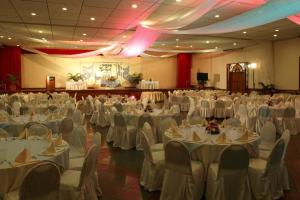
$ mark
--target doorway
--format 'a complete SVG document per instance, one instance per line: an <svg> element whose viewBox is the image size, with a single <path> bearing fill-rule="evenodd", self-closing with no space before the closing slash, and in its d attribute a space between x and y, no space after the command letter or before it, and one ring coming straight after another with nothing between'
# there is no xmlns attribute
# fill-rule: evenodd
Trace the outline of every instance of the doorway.
<svg viewBox="0 0 300 200"><path fill-rule="evenodd" d="M243 94L244 93L248 92L248 64L250 63L244 62L240 63L237 63L227 64L227 90L228 90L233 93L237 93L238 92Z"/></svg>

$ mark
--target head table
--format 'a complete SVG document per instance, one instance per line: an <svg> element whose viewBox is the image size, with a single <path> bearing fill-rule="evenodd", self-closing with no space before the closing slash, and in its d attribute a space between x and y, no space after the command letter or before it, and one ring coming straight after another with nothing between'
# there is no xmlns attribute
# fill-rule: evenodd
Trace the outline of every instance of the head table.
<svg viewBox="0 0 300 200"><path fill-rule="evenodd" d="M49 147L51 143L47 140L35 138L26 140L11 137L6 139L1 139L0 144L0 178L1 182L0 187L0 199L7 193L14 190L18 189L20 187L26 173L29 169L40 162L44 160L49 160L54 162L64 169L68 168L69 162L69 145L65 141L60 145L55 147L55 153L45 155L43 152ZM22 163L16 163L15 161L16 157L26 148L28 150L32 158L30 161Z"/></svg>

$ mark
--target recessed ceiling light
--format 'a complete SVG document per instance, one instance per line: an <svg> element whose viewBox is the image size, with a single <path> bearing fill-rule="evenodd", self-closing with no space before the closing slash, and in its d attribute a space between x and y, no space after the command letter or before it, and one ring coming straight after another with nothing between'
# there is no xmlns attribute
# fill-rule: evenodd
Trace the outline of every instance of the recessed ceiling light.
<svg viewBox="0 0 300 200"><path fill-rule="evenodd" d="M206 44L209 44L210 42L211 41L206 41Z"/></svg>
<svg viewBox="0 0 300 200"><path fill-rule="evenodd" d="M2 36L1 34L0 38L4 38L3 34Z"/></svg>
<svg viewBox="0 0 300 200"><path fill-rule="evenodd" d="M279 29L275 29L275 32L279 32Z"/></svg>
<svg viewBox="0 0 300 200"><path fill-rule="evenodd" d="M83 42L82 38L81 40L78 41Z"/></svg>
<svg viewBox="0 0 300 200"><path fill-rule="evenodd" d="M139 6L136 4L132 4L131 8L132 7L133 8L137 8Z"/></svg>
<svg viewBox="0 0 300 200"><path fill-rule="evenodd" d="M218 18L221 16L218 14L217 14L213 17Z"/></svg>
<svg viewBox="0 0 300 200"><path fill-rule="evenodd" d="M179 48L178 44L176 47L177 48Z"/></svg>
<svg viewBox="0 0 300 200"><path fill-rule="evenodd" d="M88 34L84 33L81 35L85 36Z"/></svg>
<svg viewBox="0 0 300 200"><path fill-rule="evenodd" d="M36 16L37 14L33 12L31 14L32 16Z"/></svg>
<svg viewBox="0 0 300 200"><path fill-rule="evenodd" d="M8 40L11 40L13 38L9 37L8 36Z"/></svg>
<svg viewBox="0 0 300 200"><path fill-rule="evenodd" d="M44 32L40 30L37 32L42 33Z"/></svg>
<svg viewBox="0 0 300 200"><path fill-rule="evenodd" d="M235 42L232 44L235 46L238 44Z"/></svg>
<svg viewBox="0 0 300 200"><path fill-rule="evenodd" d="M215 48L216 49L218 49L217 45Z"/></svg>
<svg viewBox="0 0 300 200"><path fill-rule="evenodd" d="M90 17L91 22L92 21L95 21L95 17Z"/></svg>
<svg viewBox="0 0 300 200"><path fill-rule="evenodd" d="M167 45L163 43L162 46L163 46Z"/></svg>
<svg viewBox="0 0 300 200"><path fill-rule="evenodd" d="M18 45L20 44L16 45L18 47L21 45Z"/></svg>
<svg viewBox="0 0 300 200"><path fill-rule="evenodd" d="M190 45L190 48L193 48L193 45Z"/></svg>
<svg viewBox="0 0 300 200"><path fill-rule="evenodd" d="M62 8L63 11L67 11L69 9L65 7Z"/></svg>
<svg viewBox="0 0 300 200"><path fill-rule="evenodd" d="M180 39L176 39L177 43L179 40Z"/></svg>
<svg viewBox="0 0 300 200"><path fill-rule="evenodd" d="M278 35L276 34L274 34L273 37L278 37Z"/></svg>
<svg viewBox="0 0 300 200"><path fill-rule="evenodd" d="M247 34L247 31L244 31L243 34Z"/></svg>
<svg viewBox="0 0 300 200"><path fill-rule="evenodd" d="M121 37L126 38L127 38L127 35L124 35Z"/></svg>
<svg viewBox="0 0 300 200"><path fill-rule="evenodd" d="M176 0L176 2L181 2L181 0Z"/></svg>

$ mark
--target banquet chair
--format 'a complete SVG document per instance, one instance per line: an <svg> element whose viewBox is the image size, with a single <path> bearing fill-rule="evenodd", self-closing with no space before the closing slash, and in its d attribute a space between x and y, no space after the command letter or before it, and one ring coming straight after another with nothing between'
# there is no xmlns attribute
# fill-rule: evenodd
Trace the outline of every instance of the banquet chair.
<svg viewBox="0 0 300 200"><path fill-rule="evenodd" d="M296 115L297 117L300 116L300 96L298 96L296 97L294 103L295 101L294 105L295 104Z"/></svg>
<svg viewBox="0 0 300 200"><path fill-rule="evenodd" d="M72 107L68 107L66 110L66 117L71 118L73 117L74 113L74 108Z"/></svg>
<svg viewBox="0 0 300 200"><path fill-rule="evenodd" d="M20 108L20 115L25 115L29 113L29 107L25 105L22 105Z"/></svg>
<svg viewBox="0 0 300 200"><path fill-rule="evenodd" d="M28 127L28 130L29 136L37 136L42 137L46 136L49 132L50 130L46 125L39 123L35 123Z"/></svg>
<svg viewBox="0 0 300 200"><path fill-rule="evenodd" d="M101 103L99 105L96 121L96 125L102 127L104 127L108 126L109 123L107 119L108 117L107 118L107 113L105 112L104 105L105 104Z"/></svg>
<svg viewBox="0 0 300 200"><path fill-rule="evenodd" d="M175 119L175 120L178 126L179 125L182 123L182 117L180 113L176 113L172 115L172 118Z"/></svg>
<svg viewBox="0 0 300 200"><path fill-rule="evenodd" d="M276 129L275 125L271 122L266 122L263 126L261 130L260 137L261 135L261 142L259 145L259 157L263 159L267 159L276 141Z"/></svg>
<svg viewBox="0 0 300 200"><path fill-rule="evenodd" d="M184 112L188 112L189 110L190 104L190 100L188 96L183 96L182 101L180 104L180 110Z"/></svg>
<svg viewBox="0 0 300 200"><path fill-rule="evenodd" d="M214 116L216 118L226 118L226 115L225 102L221 100L217 100L215 103Z"/></svg>
<svg viewBox="0 0 300 200"><path fill-rule="evenodd" d="M71 158L84 157L85 151L86 142L87 132L84 126L80 125L73 129L73 131L68 135L68 139L67 140L70 146L70 153L69 157Z"/></svg>
<svg viewBox="0 0 300 200"><path fill-rule="evenodd" d="M219 163L214 163L210 164L208 171L207 183L206 194L206 199L209 200L221 199L228 200L252 200L250 184L248 177L249 154L246 148L240 145L232 145L225 148L221 153Z"/></svg>
<svg viewBox="0 0 300 200"><path fill-rule="evenodd" d="M96 171L97 171L98 157L98 153L96 145L92 145L87 152L81 171L73 170L65 170L61 177L61 181L60 194L62 199L67 199L90 200L98 200L100 197L98 191L102 191L99 187L98 183L94 182L98 179Z"/></svg>
<svg viewBox="0 0 300 200"><path fill-rule="evenodd" d="M113 145L114 147L118 147L124 150L127 150L135 147L136 145L136 129L134 126L128 125L127 126L124 116L122 115L123 114L118 112L114 114L114 124L113 139Z"/></svg>
<svg viewBox="0 0 300 200"><path fill-rule="evenodd" d="M258 110L257 118L256 123L256 131L259 135L261 131L261 129L266 122L268 121L272 121L271 118L270 114L270 110L268 106L261 106Z"/></svg>
<svg viewBox="0 0 300 200"><path fill-rule="evenodd" d="M194 115L188 119L189 124L194 125L198 124L203 125L205 125L207 121L205 121L207 120L199 115Z"/></svg>
<svg viewBox="0 0 300 200"><path fill-rule="evenodd" d="M283 130L289 130L291 135L297 135L298 133L298 131L296 125L296 112L294 107L288 106L284 111L282 120ZM283 132L282 130L281 133Z"/></svg>
<svg viewBox="0 0 300 200"><path fill-rule="evenodd" d="M84 101L83 112L84 114L89 116L90 114L91 116L94 110L94 105L91 99L87 99L85 100Z"/></svg>
<svg viewBox="0 0 300 200"><path fill-rule="evenodd" d="M213 114L213 109L210 108L210 104L209 104L208 100L201 100L200 105L200 109L199 107L201 117L207 118L211 118Z"/></svg>
<svg viewBox="0 0 300 200"><path fill-rule="evenodd" d="M180 200L184 199L195 200L199 200L203 196L204 182L204 167L201 161L193 161L187 148L184 144L178 141L170 141L166 144L165 151L165 173L160 200Z"/></svg>
<svg viewBox="0 0 300 200"><path fill-rule="evenodd" d="M249 171L249 175L252 192L255 199L278 199L283 196L283 190L285 189L285 185L282 181L282 161L285 147L285 143L283 139L279 139L275 144L267 160L261 159L250 159Z"/></svg>
<svg viewBox="0 0 300 200"><path fill-rule="evenodd" d="M70 118L67 117L63 119L60 124L59 129L59 134L63 134L62 135L65 140L68 140L70 134L72 133L74 125L73 120Z"/></svg>
<svg viewBox="0 0 300 200"><path fill-rule="evenodd" d="M83 116L80 110L79 109L75 109L72 116L72 119L74 123L74 126L78 126L82 125L82 120Z"/></svg>
<svg viewBox="0 0 300 200"><path fill-rule="evenodd" d="M140 179L140 185L142 185L143 186L145 190L151 191L160 190L162 185L164 174L165 163L164 158L164 152L162 151L151 151L151 148L148 140L145 134L142 132L141 136L142 146L143 144L144 159L141 172Z"/></svg>
<svg viewBox="0 0 300 200"><path fill-rule="evenodd" d="M114 103L113 105L117 110L119 112L123 112L123 107L121 103Z"/></svg>
<svg viewBox="0 0 300 200"><path fill-rule="evenodd" d="M164 149L163 143L157 143L155 138L154 135L152 127L148 122L145 122L142 128L142 134L144 134L147 138L147 140L150 146L151 151L163 151Z"/></svg>
<svg viewBox="0 0 300 200"><path fill-rule="evenodd" d="M8 138L9 137L9 133L5 130L1 128L0 129L0 138Z"/></svg>
<svg viewBox="0 0 300 200"><path fill-rule="evenodd" d="M20 110L21 106L22 106L20 101L14 101L11 106L12 106L12 110L14 115L20 115Z"/></svg>
<svg viewBox="0 0 300 200"><path fill-rule="evenodd" d="M179 105L172 105L170 108L170 113L175 114L180 113L180 109Z"/></svg>
<svg viewBox="0 0 300 200"><path fill-rule="evenodd" d="M159 126L158 135L158 142L163 142L164 140L164 134L167 129L174 126L177 126L177 124L176 120L171 117L166 117L168 118L163 119L160 124Z"/></svg>
<svg viewBox="0 0 300 200"><path fill-rule="evenodd" d="M190 106L187 114L187 118L188 118L195 112L196 108L195 102L193 98L189 97L190 101Z"/></svg>
<svg viewBox="0 0 300 200"><path fill-rule="evenodd" d="M147 113L145 113L140 116L139 115L137 127L136 142L136 148L138 151L142 151L143 150L141 140L141 134L142 134L141 132L144 126L144 125L146 122L150 124L151 127L154 127L154 121L151 115ZM152 131L155 133L154 131L156 130ZM155 138L157 138L156 136Z"/></svg>
<svg viewBox="0 0 300 200"><path fill-rule="evenodd" d="M109 113L109 115L110 127L109 127L106 139L106 142L111 143L109 142L113 142L113 137L115 128L114 119L114 115L117 111L118 112L116 108L114 107L112 107Z"/></svg>
<svg viewBox="0 0 300 200"><path fill-rule="evenodd" d="M43 161L28 170L25 175L21 185L20 189L8 193L4 196L4 200L48 200L61 199L59 194L60 182L60 174L59 167L55 163L48 161Z"/></svg>

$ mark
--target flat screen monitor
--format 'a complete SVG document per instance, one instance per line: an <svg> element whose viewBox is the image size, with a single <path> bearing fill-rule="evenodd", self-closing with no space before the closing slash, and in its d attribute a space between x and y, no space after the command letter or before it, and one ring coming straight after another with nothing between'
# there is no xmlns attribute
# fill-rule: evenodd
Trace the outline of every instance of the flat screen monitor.
<svg viewBox="0 0 300 200"><path fill-rule="evenodd" d="M208 73L204 73L198 72L197 75L197 80L200 81L207 81L208 79Z"/></svg>

